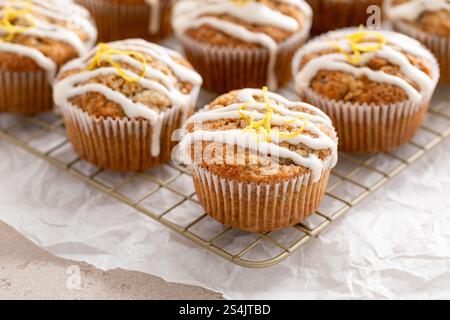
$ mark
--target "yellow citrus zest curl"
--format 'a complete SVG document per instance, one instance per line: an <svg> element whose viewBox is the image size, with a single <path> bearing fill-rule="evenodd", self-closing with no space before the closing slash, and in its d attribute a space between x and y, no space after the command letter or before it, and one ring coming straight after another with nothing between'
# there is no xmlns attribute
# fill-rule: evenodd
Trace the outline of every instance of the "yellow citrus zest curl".
<svg viewBox="0 0 450 320"><path fill-rule="evenodd" d="M268 98L268 87L263 87L263 99L266 108L266 112L264 118L258 121L254 121L254 116L248 117L243 111L247 109L250 103L246 103L241 106L238 111L241 116L248 124L244 129L244 131L255 131L257 134L262 135L264 141L271 142L271 133L272 129L271 124L274 111L272 107ZM301 134L304 130L307 125L307 117L301 115L289 120L285 120L285 124L291 124L295 123L298 119L303 120L302 127L298 130L294 132L276 132L282 138L292 138Z"/></svg>
<svg viewBox="0 0 450 320"><path fill-rule="evenodd" d="M362 53L366 53L373 52L380 50L386 44L386 40L385 36L381 33L373 31L365 31L362 25L359 31L351 34L346 37L349 41L352 53L348 53L336 43L335 48L345 55L350 63L355 64L359 64L362 59ZM375 43L368 44L364 44L367 38L375 38Z"/></svg>
<svg viewBox="0 0 450 320"><path fill-rule="evenodd" d="M23 4L24 7L20 9L12 6L5 6L1 12L2 16L0 20L0 27L7 35L0 39L5 42L11 42L17 34L23 33L30 29L35 27L35 22L32 16L28 15L32 12L32 5L31 0L23 1L17 1L17 0L13 3ZM27 26L15 25L15 21L20 20L18 19L23 19L29 25Z"/></svg>
<svg viewBox="0 0 450 320"><path fill-rule="evenodd" d="M137 82L144 77L147 71L147 60L144 55L138 52L127 50L122 50L113 48L107 44L100 42L98 50L94 56L91 62L87 68L88 70L92 70L100 66L101 66L102 62L106 62L115 68L116 68L119 74L122 78L128 82L133 83ZM141 62L143 66L141 74L137 77L132 77L124 70L120 64L113 60L113 55L126 55L130 57L134 58Z"/></svg>
<svg viewBox="0 0 450 320"><path fill-rule="evenodd" d="M251 2L253 1L251 0L228 0L237 6L241 6L241 7L245 6Z"/></svg>
<svg viewBox="0 0 450 320"><path fill-rule="evenodd" d="M285 138L291 138L295 137L299 135L304 131L306 126L307 126L308 121L306 117L302 115L298 116L294 119L287 122L285 123L291 124L297 121L297 119L302 120L303 122L302 126L298 131L286 133L284 132L279 133L280 137Z"/></svg>

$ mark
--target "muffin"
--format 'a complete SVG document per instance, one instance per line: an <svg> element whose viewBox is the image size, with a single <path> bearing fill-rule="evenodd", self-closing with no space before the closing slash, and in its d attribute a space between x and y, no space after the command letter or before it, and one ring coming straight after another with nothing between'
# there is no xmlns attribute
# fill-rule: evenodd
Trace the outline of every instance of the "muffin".
<svg viewBox="0 0 450 320"><path fill-rule="evenodd" d="M96 30L87 11L83 8L74 4L68 3L63 4L55 0L19 1L0 1L0 8L0 79L0 112L9 112L21 114L33 114L45 111L51 110L53 106L51 86L57 71L60 66L70 60L88 52L95 42L96 38Z"/></svg>
<svg viewBox="0 0 450 320"><path fill-rule="evenodd" d="M62 68L54 86L54 102L61 108L69 138L78 154L84 159L101 168L124 171L136 171L146 169L170 160L171 150L174 144L171 140L172 132L179 127L193 111L202 81L200 77L186 60L176 52L140 39L131 39L106 44L101 43L89 53L68 63Z"/></svg>
<svg viewBox="0 0 450 320"><path fill-rule="evenodd" d="M170 22L172 7L174 0L76 0L76 2L84 6L91 12L95 19L99 33L99 40L105 42L130 38L141 38L153 41L161 40L171 34L171 26Z"/></svg>
<svg viewBox="0 0 450 320"><path fill-rule="evenodd" d="M309 33L312 17L312 13L308 4L302 0L186 0L175 3L172 21L173 28L176 34L181 41L188 59L205 79L204 87L219 93L224 93L234 89L238 89L246 87L259 87L267 85L272 89L282 86L290 80L290 63L294 53L306 40Z"/></svg>
<svg viewBox="0 0 450 320"><path fill-rule="evenodd" d="M367 31L352 28L330 32L311 41L296 53L293 64L296 90L304 100L319 107L331 117L336 127L340 142L340 148L344 151L366 153L391 150L410 140L421 124L428 107L439 78L439 67L433 55L417 41L406 36L390 31Z"/></svg>
<svg viewBox="0 0 450 320"><path fill-rule="evenodd" d="M313 10L314 16L311 33L315 35L341 28L355 26L366 25L369 18L373 13L372 10L368 10L370 6L375 5L382 9L383 7L383 0L307 0Z"/></svg>
<svg viewBox="0 0 450 320"><path fill-rule="evenodd" d="M441 80L446 83L450 83L450 1L442 0L423 1L419 0L393 0L388 3L386 10L389 18L393 25L394 29L409 36L417 39L428 47L432 51L439 61L441 69Z"/></svg>
<svg viewBox="0 0 450 320"><path fill-rule="evenodd" d="M198 198L207 213L223 224L246 231L255 232L271 231L297 224L317 210L325 193L331 169L335 166L337 159L337 143L336 134L330 119L320 110L306 103L289 101L281 96L264 89L244 89L228 93L220 96L187 121L184 136L177 148L178 159L192 168L194 182Z"/></svg>

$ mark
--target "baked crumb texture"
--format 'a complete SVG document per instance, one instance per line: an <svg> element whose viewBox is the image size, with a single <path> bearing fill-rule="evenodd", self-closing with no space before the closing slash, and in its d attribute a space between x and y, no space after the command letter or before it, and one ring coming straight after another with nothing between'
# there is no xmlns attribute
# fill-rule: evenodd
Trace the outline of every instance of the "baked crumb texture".
<svg viewBox="0 0 450 320"><path fill-rule="evenodd" d="M335 31L314 39L297 52L293 65L297 93L307 101L314 103L330 115L337 128L342 150L360 152L371 152L391 149L409 140L420 125L439 78L439 68L435 58L426 48L412 38L391 31L367 31L355 28Z"/></svg>
<svg viewBox="0 0 450 320"><path fill-rule="evenodd" d="M100 44L88 54L65 65L60 72L54 87L54 102L62 109L68 131L69 138L81 156L100 167L109 169L127 171L141 170L168 161L170 157L170 152L174 144L171 140L171 135L193 111L202 81L201 77L193 70L191 66L181 55L176 52L140 39L132 39L105 44Z"/></svg>
<svg viewBox="0 0 450 320"><path fill-rule="evenodd" d="M292 0L286 1L274 0L187 0L177 2L174 6L174 13L172 21L173 29L182 42L188 59L205 79L205 88L221 93L245 87L260 87L267 85L273 89L286 83L290 78L289 69L293 54L297 48L303 44L308 36L312 20L312 10L304 0Z"/></svg>
<svg viewBox="0 0 450 320"><path fill-rule="evenodd" d="M340 28L364 25L365 26L369 17L372 14L367 12L368 7L372 5L376 5L383 9L384 0L307 0L313 10L314 16L311 34L316 35Z"/></svg>
<svg viewBox="0 0 450 320"><path fill-rule="evenodd" d="M392 0L387 7L387 13L389 18L393 24L395 30L417 39L428 47L434 54L439 62L441 70L441 82L450 83L450 1L446 0L435 0L431 1L415 0Z"/></svg>
<svg viewBox="0 0 450 320"><path fill-rule="evenodd" d="M171 19L172 7L174 0L76 0L76 2L84 6L91 12L95 19L99 33L99 40L105 42L125 39L130 38L140 38L152 41L159 41L170 35L172 31L170 21Z"/></svg>
<svg viewBox="0 0 450 320"><path fill-rule="evenodd" d="M0 111L30 114L50 110L52 106L51 84L59 67L66 62L88 51L95 42L97 33L94 25L87 10L75 4L66 4L53 0L0 0L0 84Z"/></svg>
<svg viewBox="0 0 450 320"><path fill-rule="evenodd" d="M249 231L269 231L295 224L316 210L325 192L330 170L337 162L337 145L336 134L329 118L318 109L305 103L289 101L277 94L269 92L265 89L245 89L222 95L188 120L186 126L187 132L178 147L185 163L193 165L194 181L199 198L206 211L219 221L227 225Z"/></svg>

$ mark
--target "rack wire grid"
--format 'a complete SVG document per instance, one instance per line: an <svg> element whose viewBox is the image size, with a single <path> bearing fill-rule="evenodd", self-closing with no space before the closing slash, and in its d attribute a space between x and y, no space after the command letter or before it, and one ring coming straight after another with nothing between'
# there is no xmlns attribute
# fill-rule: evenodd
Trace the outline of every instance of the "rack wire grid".
<svg viewBox="0 0 450 320"><path fill-rule="evenodd" d="M409 143L391 152L360 156L341 153L337 167L333 170L326 196L319 210L303 222L295 226L274 232L260 233L247 233L220 224L206 214L198 202L189 169L173 164L168 164L139 173L120 173L100 169L83 160L76 154L66 136L63 120L57 113L47 113L34 116L17 116L9 114L0 114L0 138L26 150L37 157L44 159L61 169L104 192L110 196L128 205L202 247L236 264L246 267L259 268L272 266L282 261L318 235L345 213L389 180L450 135L450 94L447 87L440 87L435 96L423 126ZM296 98L292 85L279 92L289 98ZM200 98L200 105L210 100L211 94L203 92Z"/></svg>

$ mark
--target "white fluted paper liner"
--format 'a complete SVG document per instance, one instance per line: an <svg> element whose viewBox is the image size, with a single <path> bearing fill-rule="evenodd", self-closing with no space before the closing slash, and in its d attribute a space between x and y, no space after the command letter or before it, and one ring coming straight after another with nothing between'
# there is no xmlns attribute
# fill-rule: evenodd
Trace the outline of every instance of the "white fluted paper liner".
<svg viewBox="0 0 450 320"><path fill-rule="evenodd" d="M440 70L439 65L435 57L431 54L432 61L430 61L434 84L431 92L424 92L421 101L417 103L410 101L401 102L393 104L380 105L370 104L361 104L328 99L318 94L312 89L308 87L298 94L307 102L323 110L332 120L338 134L339 140L339 149L343 151L361 153L366 153L388 151L400 146L410 140L420 127L430 103L440 76ZM312 41L318 41L329 37L329 32L313 39ZM292 72L295 76L298 71L298 66L295 62L292 67ZM355 28L340 29L343 33ZM296 54L301 55L301 49Z"/></svg>
<svg viewBox="0 0 450 320"><path fill-rule="evenodd" d="M276 85L280 87L286 84L291 78L290 68L292 59L295 51L305 43L308 37L312 22L308 20L302 30L284 42L279 45L277 55L276 61L273 71L277 84L269 84L269 77L270 51L265 48L229 48L221 47L199 42L186 35L179 36L187 58L195 68L197 72L201 74L204 80L203 87L218 93L224 93L236 89L260 87L270 85L272 90L276 90Z"/></svg>
<svg viewBox="0 0 450 320"><path fill-rule="evenodd" d="M175 143L171 138L173 131L179 128L184 120L183 111L179 108L172 108L162 112L158 121L154 124L145 119L127 119L99 118L91 115L75 106L68 104L61 107L69 139L73 145L76 152L84 159L101 168L122 171L137 171L146 169L170 161L171 151Z"/></svg>
<svg viewBox="0 0 450 320"><path fill-rule="evenodd" d="M343 151L362 153L378 152L391 150L409 141L422 124L425 113L428 109L431 97L428 97L420 103L406 102L387 105L364 105L326 99L309 88L304 91L303 96L304 100L313 105L323 110L331 118L338 133L339 141L339 149Z"/></svg>
<svg viewBox="0 0 450 320"><path fill-rule="evenodd" d="M141 38L149 40L158 40L168 36L171 32L171 24L170 22L172 1L160 1L160 9L158 13L159 17L159 27L156 33L151 34L149 25L153 14L151 6L143 1L141 4L131 4L128 2L97 0L76 0L76 2L86 7L94 17L98 28L98 40L106 42L131 38Z"/></svg>
<svg viewBox="0 0 450 320"><path fill-rule="evenodd" d="M294 225L302 221L318 209L326 191L331 170L331 159L325 159L324 168L318 181L313 181L312 176L308 174L292 178L282 182L254 183L238 181L216 175L198 165L193 165L193 177L198 198L205 210L211 217L228 226L251 232L261 232L272 231Z"/></svg>
<svg viewBox="0 0 450 320"><path fill-rule="evenodd" d="M439 62L441 74L441 81L446 83L450 83L450 38L443 37L424 32L417 28L405 22L400 21L392 23L395 30L416 39L430 49L436 57L438 62Z"/></svg>
<svg viewBox="0 0 450 320"><path fill-rule="evenodd" d="M0 112L9 112L19 114L34 114L51 110L53 107L52 90L48 80L48 75L46 71L41 70L30 72L23 72L0 70Z"/></svg>

